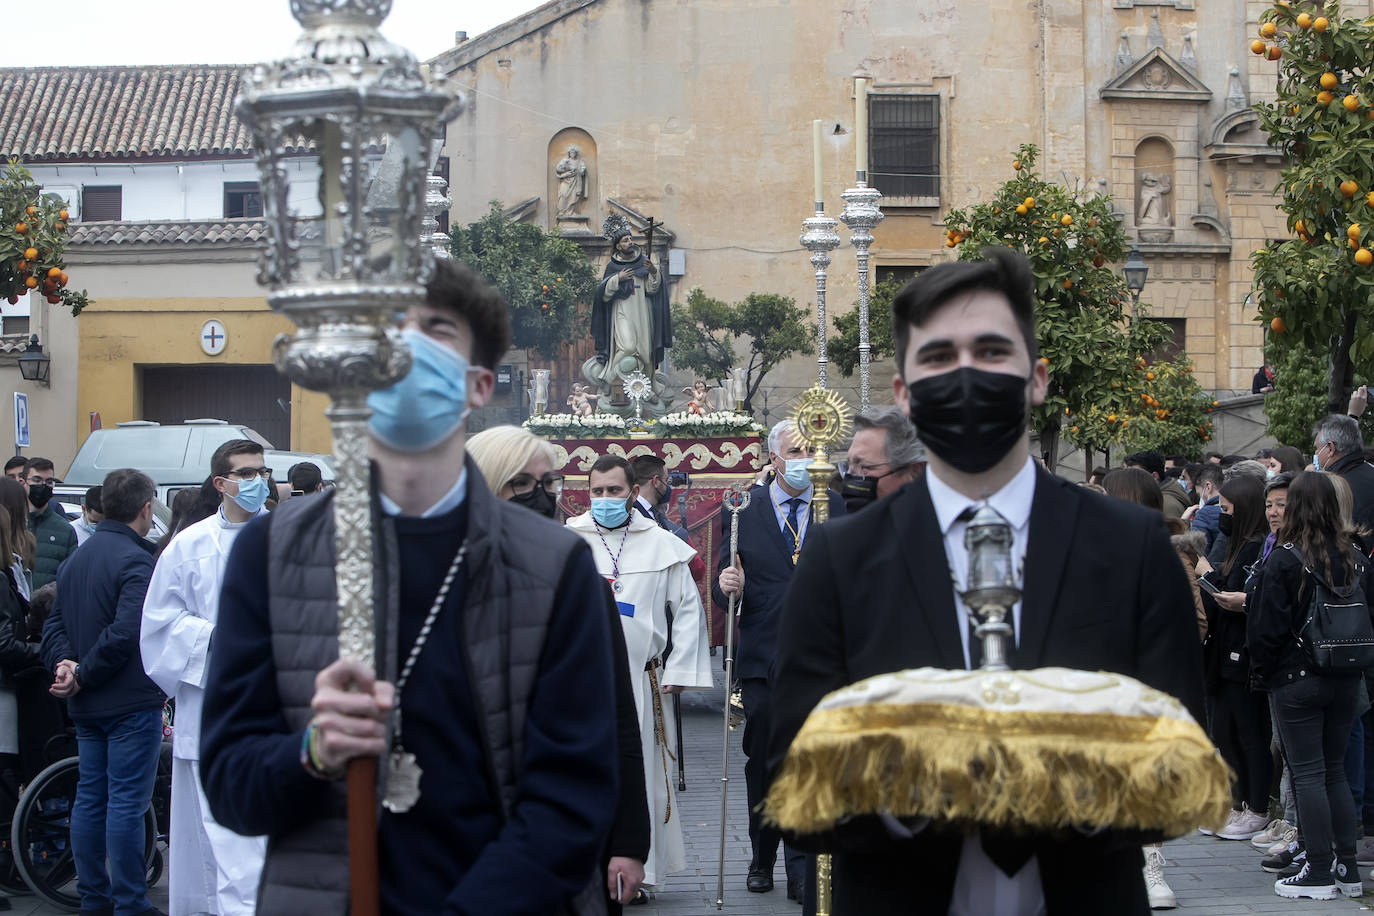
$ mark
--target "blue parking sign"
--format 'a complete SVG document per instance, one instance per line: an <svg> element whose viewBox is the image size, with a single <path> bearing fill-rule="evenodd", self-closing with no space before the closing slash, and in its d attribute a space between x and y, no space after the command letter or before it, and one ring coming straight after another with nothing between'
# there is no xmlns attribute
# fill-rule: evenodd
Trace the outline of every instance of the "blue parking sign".
<svg viewBox="0 0 1374 916"><path fill-rule="evenodd" d="M14 397L15 443L17 449L30 447L27 395L25 393L15 392Z"/></svg>

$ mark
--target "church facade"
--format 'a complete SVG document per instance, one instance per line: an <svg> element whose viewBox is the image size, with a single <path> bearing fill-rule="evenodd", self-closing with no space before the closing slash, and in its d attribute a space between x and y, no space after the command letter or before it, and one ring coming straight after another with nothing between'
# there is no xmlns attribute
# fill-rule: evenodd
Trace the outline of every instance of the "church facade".
<svg viewBox="0 0 1374 916"><path fill-rule="evenodd" d="M751 292L781 293L814 307L814 274L797 237L812 208L812 120L823 119L822 191L828 215L838 216L841 192L855 183L856 75L864 76L870 180L882 191L884 215L872 251L875 279L905 276L952 256L944 246L943 214L989 196L1011 173L1012 153L1021 142L1038 144L1045 177L1107 194L1151 269L1142 300L1191 356L1202 386L1222 393L1245 391L1262 360L1263 331L1249 302L1251 251L1287 231L1273 192L1283 162L1266 144L1250 105L1273 94L1277 67L1248 50L1267 4L1252 0L1217 5L1203 0L996 0L976 4L951 0L761 0L747 4L709 0L557 0L441 54L431 66L467 96L467 106L446 133L454 222L472 221L498 199L516 216L582 239L590 255L604 260L609 248L598 232L606 216L620 214L641 230L649 216L662 222L656 254L666 263L674 303L698 286L713 297L735 302ZM854 250L842 225L829 279L831 315L852 308L856 297ZM814 359L798 356L768 378L774 413L814 379ZM874 404L887 402L890 359L874 363ZM858 380L832 374L831 385L853 397ZM1360 0L1343 15L1363 15L1371 3Z"/></svg>

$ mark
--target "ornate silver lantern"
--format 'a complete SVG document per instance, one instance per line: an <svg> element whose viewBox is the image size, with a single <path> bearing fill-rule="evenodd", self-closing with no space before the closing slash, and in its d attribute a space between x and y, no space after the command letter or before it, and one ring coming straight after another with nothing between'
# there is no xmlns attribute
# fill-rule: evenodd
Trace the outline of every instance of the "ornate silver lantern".
<svg viewBox="0 0 1374 916"><path fill-rule="evenodd" d="M984 502L969 522L964 535L969 557L967 588L960 596L978 620L975 635L982 641L983 659L981 670L1007 670L1013 631L1007 618L1021 594L1012 560L1013 535L1008 521Z"/></svg>
<svg viewBox="0 0 1374 916"><path fill-rule="evenodd" d="M340 653L375 669L372 557L366 394L391 384L409 370L410 356L397 331L397 316L422 299L434 252L420 242L433 140L461 106L461 99L430 84L412 53L382 37L377 28L391 9L391 0L290 0L291 11L304 29L287 59L256 67L246 79L236 112L252 132L267 229L258 281L269 287L268 305L293 321L297 332L276 339L272 354L278 369L305 388L329 393L337 484L334 500ZM351 760L348 772L350 911L357 916L377 913L376 759Z"/></svg>

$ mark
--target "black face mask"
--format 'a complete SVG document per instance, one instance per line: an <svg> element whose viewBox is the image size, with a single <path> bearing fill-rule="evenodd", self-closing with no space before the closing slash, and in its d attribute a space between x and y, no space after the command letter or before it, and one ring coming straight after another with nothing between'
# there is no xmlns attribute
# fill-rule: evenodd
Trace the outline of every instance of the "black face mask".
<svg viewBox="0 0 1374 916"><path fill-rule="evenodd" d="M851 514L864 508L877 500L877 485L880 478L863 476L846 473L843 478L841 493L847 512Z"/></svg>
<svg viewBox="0 0 1374 916"><path fill-rule="evenodd" d="M28 498L31 504L38 509L44 508L51 498L53 493L52 486L47 484L30 484L28 491Z"/></svg>
<svg viewBox="0 0 1374 916"><path fill-rule="evenodd" d="M1229 538L1232 534L1233 522L1233 516L1228 514L1219 514L1218 521L1218 529L1221 534Z"/></svg>
<svg viewBox="0 0 1374 916"><path fill-rule="evenodd" d="M910 417L922 442L943 461L965 473L978 473L988 470L1004 457L1025 433L1027 421L1026 377L962 367L911 383L908 388Z"/></svg>
<svg viewBox="0 0 1374 916"><path fill-rule="evenodd" d="M535 486L529 492L512 496L510 502L523 506L551 519L555 517L556 503L552 496L541 486Z"/></svg>

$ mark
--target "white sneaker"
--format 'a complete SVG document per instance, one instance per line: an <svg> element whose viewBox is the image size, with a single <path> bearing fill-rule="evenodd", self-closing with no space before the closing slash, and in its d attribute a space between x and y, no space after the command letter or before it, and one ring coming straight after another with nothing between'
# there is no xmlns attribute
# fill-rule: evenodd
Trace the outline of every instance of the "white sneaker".
<svg viewBox="0 0 1374 916"><path fill-rule="evenodd" d="M1266 825L1265 815L1254 812L1245 807L1228 824L1225 828L1216 834L1217 838L1229 840L1249 840L1264 830Z"/></svg>
<svg viewBox="0 0 1374 916"><path fill-rule="evenodd" d="M1269 846L1264 850L1267 855L1276 855L1284 850L1297 839L1297 832L1296 827L1289 827L1288 829L1279 834L1275 842Z"/></svg>
<svg viewBox="0 0 1374 916"><path fill-rule="evenodd" d="M1233 809L1229 813L1223 829L1229 829L1241 812ZM1216 836L1218 831L1200 825L1197 831L1201 834L1209 836Z"/></svg>
<svg viewBox="0 0 1374 916"><path fill-rule="evenodd" d="M1165 859L1162 849L1148 845L1143 849L1146 864L1143 869L1150 909L1172 909L1177 907L1176 896L1165 880L1163 874Z"/></svg>
<svg viewBox="0 0 1374 916"><path fill-rule="evenodd" d="M1251 839L1251 844L1257 849L1264 850L1280 841L1281 834L1292 828L1285 819L1280 818L1270 821L1264 830Z"/></svg>

